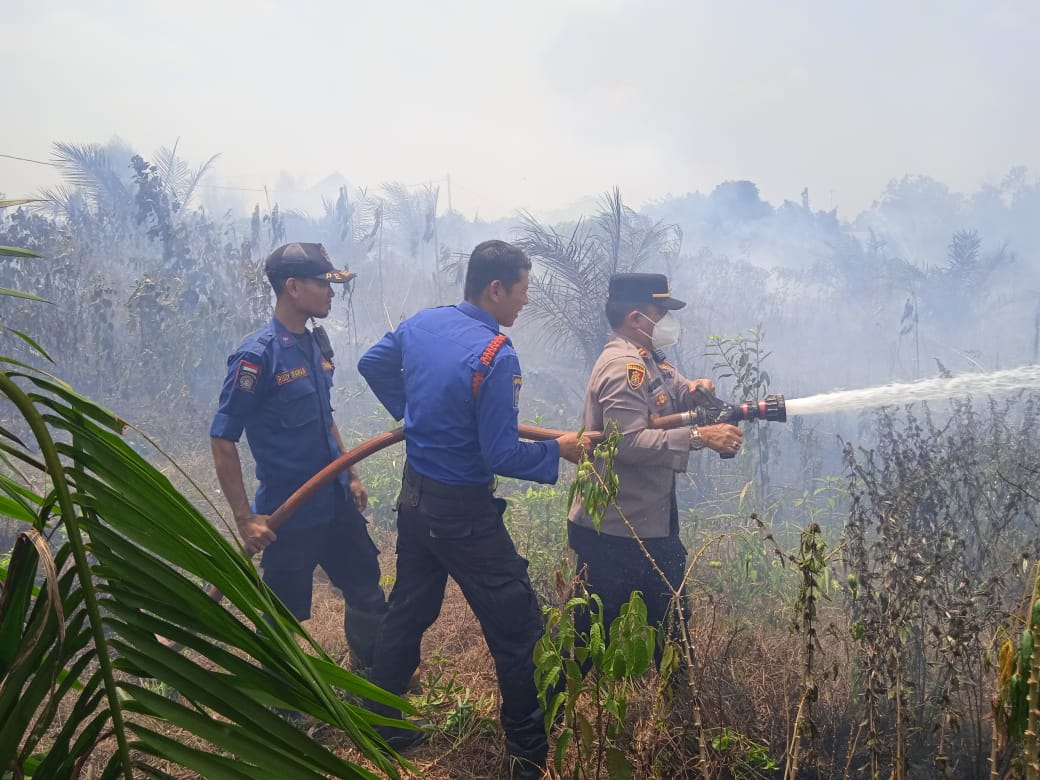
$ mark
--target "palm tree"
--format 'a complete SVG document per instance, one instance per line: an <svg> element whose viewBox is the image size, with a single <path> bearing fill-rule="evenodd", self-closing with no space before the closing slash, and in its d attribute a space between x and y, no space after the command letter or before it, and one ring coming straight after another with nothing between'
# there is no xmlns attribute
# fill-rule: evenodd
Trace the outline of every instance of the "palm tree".
<svg viewBox="0 0 1040 780"><path fill-rule="evenodd" d="M542 224L529 213L523 213L518 244L539 264L531 275L531 301L532 319L545 325L545 332L554 345L582 358L589 369L599 355L609 330L604 311L604 302L610 276L616 273L635 271L658 259L666 264L680 252L682 235L677 226L646 218L623 204L619 190L615 189L601 198L599 210L590 222L581 218L566 235Z"/></svg>
<svg viewBox="0 0 1040 780"><path fill-rule="evenodd" d="M221 155L215 154L198 167L193 169L181 158L177 157L178 137L172 149L163 146L154 155L154 164L164 184L165 190L179 210L188 208L201 181L209 171L213 163Z"/></svg>

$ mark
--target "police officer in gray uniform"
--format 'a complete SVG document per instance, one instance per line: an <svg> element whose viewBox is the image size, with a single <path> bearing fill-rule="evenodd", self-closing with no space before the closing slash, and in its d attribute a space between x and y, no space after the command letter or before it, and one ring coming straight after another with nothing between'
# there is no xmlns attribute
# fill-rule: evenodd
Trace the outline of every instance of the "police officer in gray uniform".
<svg viewBox="0 0 1040 780"><path fill-rule="evenodd" d="M620 484L616 504L607 508L598 533L578 500L570 511L568 527L569 544L576 554L579 574L584 572L589 590L602 598L605 626L616 617L633 590L640 591L647 605L647 624L661 624L666 615L672 591L682 585L687 553L679 538L674 475L687 469L690 452L707 447L721 454L734 454L741 446L742 432L737 426L727 424L659 430L650 427L651 415L666 415L694 408L693 393L698 385L714 392L714 383L707 379L687 380L665 359L661 350L678 340L678 322L671 312L687 305L671 296L666 275L632 272L611 277L605 314L614 332L594 366L586 390L583 414L583 429L612 432L615 425L622 435L613 466ZM664 584L636 540L636 534L669 582Z"/></svg>

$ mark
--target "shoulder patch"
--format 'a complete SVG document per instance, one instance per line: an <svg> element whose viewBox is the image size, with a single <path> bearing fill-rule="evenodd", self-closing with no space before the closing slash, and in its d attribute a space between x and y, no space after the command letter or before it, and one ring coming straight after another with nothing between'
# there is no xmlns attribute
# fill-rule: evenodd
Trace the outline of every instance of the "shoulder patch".
<svg viewBox="0 0 1040 780"><path fill-rule="evenodd" d="M283 371L275 375L275 382L279 387L309 375L308 370L306 366L299 366L295 368Z"/></svg>
<svg viewBox="0 0 1040 780"><path fill-rule="evenodd" d="M257 364L241 359L238 364L234 386L238 389L251 393L255 391L256 384L261 371L261 366Z"/></svg>
<svg viewBox="0 0 1040 780"><path fill-rule="evenodd" d="M634 390L642 386L644 380L646 375L646 369L644 365L640 363L627 363L627 379L629 387Z"/></svg>
<svg viewBox="0 0 1040 780"><path fill-rule="evenodd" d="M512 379L513 383L513 407L519 409L519 399L522 386L522 377L518 374L514 374Z"/></svg>

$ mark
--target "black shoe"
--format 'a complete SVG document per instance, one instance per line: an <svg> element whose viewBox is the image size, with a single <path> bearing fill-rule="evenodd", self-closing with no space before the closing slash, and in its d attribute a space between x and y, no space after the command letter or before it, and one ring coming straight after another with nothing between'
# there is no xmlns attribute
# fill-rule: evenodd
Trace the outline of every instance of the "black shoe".
<svg viewBox="0 0 1040 780"><path fill-rule="evenodd" d="M398 727L378 725L374 729L394 751L400 753L426 742L430 736L430 722L423 720L409 721L415 728L414 730Z"/></svg>
<svg viewBox="0 0 1040 780"><path fill-rule="evenodd" d="M531 760L517 755L507 754L504 761L503 770L503 776L509 780L541 780L545 773L545 766Z"/></svg>

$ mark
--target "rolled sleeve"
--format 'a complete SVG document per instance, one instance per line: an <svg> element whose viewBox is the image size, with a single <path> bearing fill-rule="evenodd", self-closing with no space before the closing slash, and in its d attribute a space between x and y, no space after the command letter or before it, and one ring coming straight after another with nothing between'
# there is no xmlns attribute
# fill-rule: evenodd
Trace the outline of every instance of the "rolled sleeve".
<svg viewBox="0 0 1040 780"><path fill-rule="evenodd" d="M210 436L239 442L247 421L258 405L258 396L262 391L262 382L268 369L263 356L248 352L236 352L228 359L228 369L219 398L218 407L210 428Z"/></svg>
<svg viewBox="0 0 1040 780"><path fill-rule="evenodd" d="M244 430L244 420L219 412L215 414L211 425L210 432L211 437L226 439L235 442L239 441Z"/></svg>

